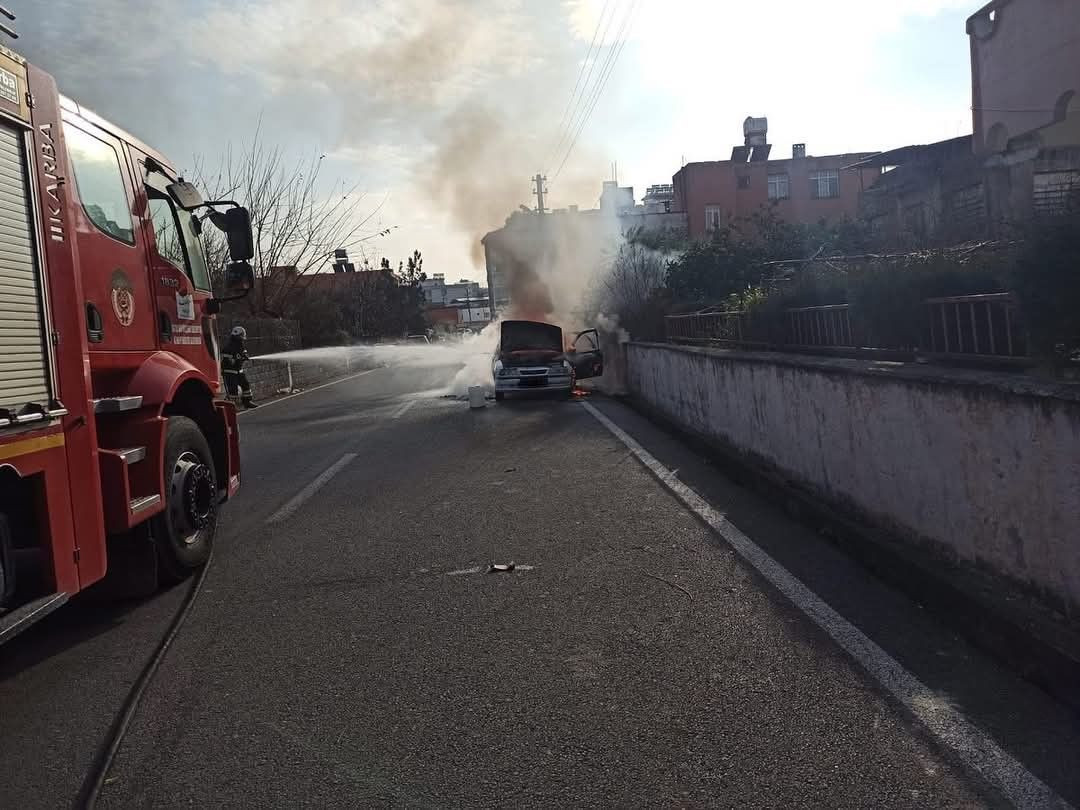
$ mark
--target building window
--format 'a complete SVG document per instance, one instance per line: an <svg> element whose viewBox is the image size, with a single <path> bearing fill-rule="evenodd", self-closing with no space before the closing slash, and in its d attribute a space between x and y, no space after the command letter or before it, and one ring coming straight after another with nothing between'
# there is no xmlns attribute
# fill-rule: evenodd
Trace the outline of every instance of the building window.
<svg viewBox="0 0 1080 810"><path fill-rule="evenodd" d="M113 147L88 133L66 124L65 133L69 155L73 166L78 194L87 215L97 228L110 236L130 244L134 244L130 205L118 157Z"/></svg>
<svg viewBox="0 0 1080 810"><path fill-rule="evenodd" d="M924 237L928 235L931 229L931 218L929 208L926 203L918 203L904 208L904 221L906 229L911 233L919 237Z"/></svg>
<svg viewBox="0 0 1080 810"><path fill-rule="evenodd" d="M745 189L749 189L751 185L751 179L749 175L742 175L737 178L737 188L741 190Z"/></svg>
<svg viewBox="0 0 1080 810"><path fill-rule="evenodd" d="M1072 170L1070 171L1036 172L1033 178L1033 205L1035 213L1046 215L1060 214L1080 202L1080 171Z"/></svg>
<svg viewBox="0 0 1080 810"><path fill-rule="evenodd" d="M839 185L839 174L838 170L824 170L826 171L811 172L809 176L810 186L811 198L815 199L836 198L840 196Z"/></svg>
<svg viewBox="0 0 1080 810"><path fill-rule="evenodd" d="M981 183L960 189L954 192L951 199L949 209L956 225L971 226L982 225L985 220L986 211L983 187Z"/></svg>
<svg viewBox="0 0 1080 810"><path fill-rule="evenodd" d="M721 206L705 206L705 227L706 231L715 231L721 229L722 219L722 210Z"/></svg>
<svg viewBox="0 0 1080 810"><path fill-rule="evenodd" d="M771 200L780 200L789 199L790 195L790 183L788 174L770 174L768 177L768 198Z"/></svg>

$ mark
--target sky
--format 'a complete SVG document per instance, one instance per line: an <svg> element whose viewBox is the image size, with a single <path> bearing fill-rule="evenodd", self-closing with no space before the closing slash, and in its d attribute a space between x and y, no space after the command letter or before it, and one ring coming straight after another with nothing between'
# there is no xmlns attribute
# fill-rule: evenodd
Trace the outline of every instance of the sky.
<svg viewBox="0 0 1080 810"><path fill-rule="evenodd" d="M298 162L325 153L321 174L328 185L357 186L365 194L359 212L372 214L370 231L392 230L363 244L372 261L387 255L394 263L419 249L428 273L443 272L448 279L484 277L480 236L500 226L518 205L534 205L530 176L543 171L548 178L548 205L593 207L616 162L619 181L641 196L649 184L668 183L683 162L726 159L741 136L745 116L768 116L773 158L789 157L792 142L806 143L809 155L881 150L971 133L970 68L965 22L983 0L757 0L145 0L8 0L21 38L10 46L54 75L65 93L161 150L180 168L216 163L228 145L242 146L259 126L262 140L281 147Z"/></svg>

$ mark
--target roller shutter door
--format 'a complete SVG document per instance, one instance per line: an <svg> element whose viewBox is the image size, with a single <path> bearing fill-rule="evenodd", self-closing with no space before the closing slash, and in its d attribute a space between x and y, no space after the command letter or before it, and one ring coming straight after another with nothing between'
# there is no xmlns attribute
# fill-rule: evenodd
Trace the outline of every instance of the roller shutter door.
<svg viewBox="0 0 1080 810"><path fill-rule="evenodd" d="M28 403L48 404L49 384L44 344L44 325L31 226L31 208L27 187L22 133L0 123L0 408L17 409Z"/></svg>

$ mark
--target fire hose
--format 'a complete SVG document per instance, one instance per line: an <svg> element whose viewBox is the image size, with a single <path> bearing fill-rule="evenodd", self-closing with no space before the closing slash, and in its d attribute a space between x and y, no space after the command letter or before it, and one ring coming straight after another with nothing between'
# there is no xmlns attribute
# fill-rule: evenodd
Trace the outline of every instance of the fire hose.
<svg viewBox="0 0 1080 810"><path fill-rule="evenodd" d="M166 655L191 612L200 593L213 561L214 552L212 545L210 554L161 640L139 675L124 701L92 763L73 805L76 810L89 810L95 807L114 761L144 696Z"/></svg>

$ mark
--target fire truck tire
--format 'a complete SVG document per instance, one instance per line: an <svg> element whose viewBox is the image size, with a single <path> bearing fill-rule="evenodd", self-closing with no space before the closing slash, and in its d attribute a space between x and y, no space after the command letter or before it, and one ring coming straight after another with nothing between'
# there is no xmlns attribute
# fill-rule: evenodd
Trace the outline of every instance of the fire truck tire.
<svg viewBox="0 0 1080 810"><path fill-rule="evenodd" d="M164 473L166 509L152 519L151 529L158 555L160 580L167 583L175 583L187 578L206 563L210 556L217 523L218 490L215 475L213 457L206 439L195 422L187 417L175 415L169 417L166 432Z"/></svg>

